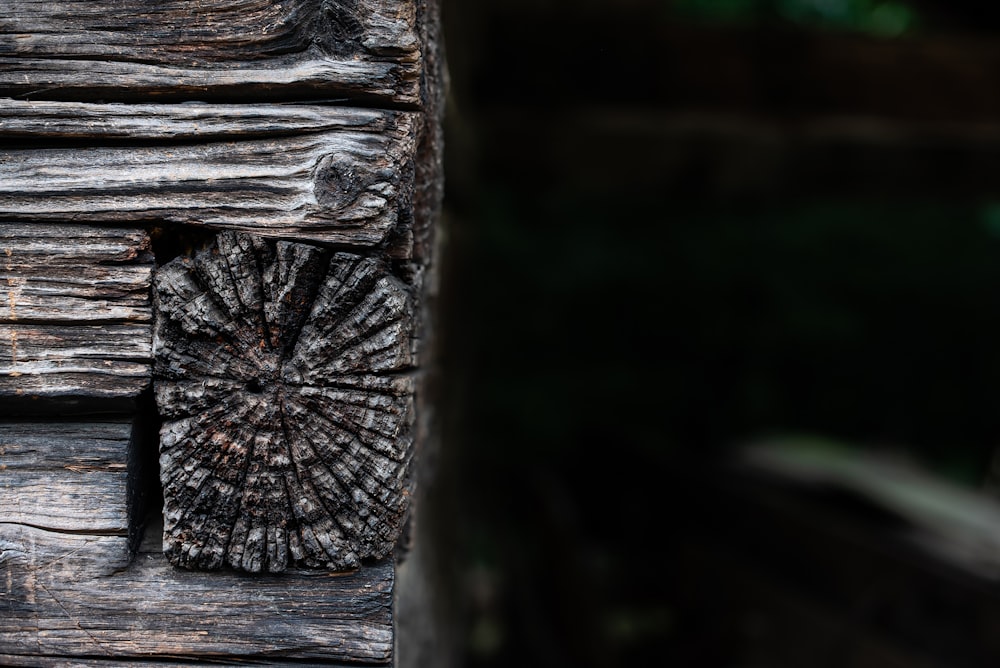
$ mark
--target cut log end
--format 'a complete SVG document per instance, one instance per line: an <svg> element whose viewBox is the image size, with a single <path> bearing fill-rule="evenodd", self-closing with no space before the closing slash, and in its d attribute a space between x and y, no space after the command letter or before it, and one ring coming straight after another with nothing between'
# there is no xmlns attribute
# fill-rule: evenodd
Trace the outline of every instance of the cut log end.
<svg viewBox="0 0 1000 668"><path fill-rule="evenodd" d="M174 565L195 569L231 568L251 572L278 572L294 566L343 570L355 568L365 559L386 557L396 543L408 506L407 480L413 425L412 369L413 308L410 293L381 260L233 232L222 232L211 247L191 257L180 257L161 267L156 278L155 391L162 417L160 460L165 503L164 551Z"/></svg>

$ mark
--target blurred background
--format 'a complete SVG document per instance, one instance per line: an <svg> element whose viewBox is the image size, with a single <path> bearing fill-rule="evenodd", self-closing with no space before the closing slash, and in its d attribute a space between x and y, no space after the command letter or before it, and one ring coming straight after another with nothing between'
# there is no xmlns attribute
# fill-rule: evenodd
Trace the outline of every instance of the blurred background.
<svg viewBox="0 0 1000 668"><path fill-rule="evenodd" d="M442 0L451 87L446 120L446 189L439 340L444 371L442 472L435 495L455 618L454 636L463 666L683 666L687 667L1000 666L1000 514L994 465L1000 430L1000 4L960 0Z"/></svg>

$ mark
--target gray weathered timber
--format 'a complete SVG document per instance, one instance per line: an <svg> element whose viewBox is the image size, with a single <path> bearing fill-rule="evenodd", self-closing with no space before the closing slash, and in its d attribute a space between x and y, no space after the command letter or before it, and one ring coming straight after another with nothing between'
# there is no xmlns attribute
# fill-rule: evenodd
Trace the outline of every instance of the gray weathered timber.
<svg viewBox="0 0 1000 668"><path fill-rule="evenodd" d="M251 231L266 236L279 236L366 247L382 242L398 223L411 217L410 201L413 184L414 116L408 113L327 110L329 131L231 141L217 137L230 133L224 128L269 128L268 133L276 134L284 119L292 119L289 130L294 131L297 120L285 110L268 121L259 112L247 122L231 107L232 115L205 124L215 140L201 143L0 149L0 218L15 221L66 221L108 224L149 222L184 224ZM47 124L53 110L47 106L39 119L0 117L0 134L54 137L66 123ZM131 135L138 138L168 136L169 131L197 137L199 121L194 107L186 113L161 109L161 128ZM88 127L94 138L103 126L104 137L117 137L141 124L133 117L119 115ZM105 129L124 125L121 131Z"/></svg>
<svg viewBox="0 0 1000 668"><path fill-rule="evenodd" d="M156 278L155 385L157 404L164 419L160 442L160 465L165 501L164 551L173 563L190 568L213 569L225 566L252 572L278 572L293 564L342 570L390 553L400 533L409 498L406 484L412 437L413 312L408 288L392 274L384 260L231 232L221 232L212 246L191 258L179 257L161 268Z"/></svg>
<svg viewBox="0 0 1000 668"><path fill-rule="evenodd" d="M116 0L112 7L89 0L20 0L0 4L0 93L40 99L228 99L252 97L345 97L413 107L419 103L421 57L414 2L407 0L212 0L193 3L177 0L152 3L145 0Z"/></svg>
<svg viewBox="0 0 1000 668"><path fill-rule="evenodd" d="M27 224L0 222L0 414L18 414L35 399L44 398L133 401L149 384L152 364L152 312L150 289L154 261L149 249L149 237L144 231L131 229L106 229L64 224Z"/></svg>
<svg viewBox="0 0 1000 668"><path fill-rule="evenodd" d="M185 657L239 659L313 659L347 663L388 664L392 648L392 600L393 572L391 559L347 574L291 572L278 576L248 577L229 572L201 573L175 569L158 553L140 553L131 563L121 557L124 538L57 534L29 527L0 525L0 646L5 654L28 658L70 656L149 659Z"/></svg>
<svg viewBox="0 0 1000 668"><path fill-rule="evenodd" d="M35 423L23 422L0 422L0 521L9 526L17 524L53 530L101 535L129 535L131 514L128 475L130 471L133 425L131 421L108 422Z"/></svg>
<svg viewBox="0 0 1000 668"><path fill-rule="evenodd" d="M400 118L413 118L418 115L352 107L309 104L212 104L198 103L170 104L143 104L31 101L0 98L0 137L41 140L91 139L96 140L133 139L208 141L212 139L230 139L276 137L330 131L349 131L367 133L395 132L394 128Z"/></svg>
<svg viewBox="0 0 1000 668"><path fill-rule="evenodd" d="M36 655L16 655L0 653L0 665L11 668L122 668L123 661L112 658L98 659L79 657L40 657ZM316 661L306 661L294 659L286 661L269 657L264 664L271 666L286 666L298 668L358 668L358 663L332 662L328 660ZM175 661L159 659L146 661L145 660L129 659L126 665L130 668L191 668L192 664L190 660ZM219 657L218 666L230 663ZM366 661L365 665L390 665L380 662L373 664ZM197 665L209 665L203 661ZM258 664L263 662L253 661Z"/></svg>
<svg viewBox="0 0 1000 668"><path fill-rule="evenodd" d="M0 323L71 323L125 321L130 322L149 322L152 316L149 293L153 263L147 234L140 230L112 230L60 224L49 225L11 224L0 221Z"/></svg>

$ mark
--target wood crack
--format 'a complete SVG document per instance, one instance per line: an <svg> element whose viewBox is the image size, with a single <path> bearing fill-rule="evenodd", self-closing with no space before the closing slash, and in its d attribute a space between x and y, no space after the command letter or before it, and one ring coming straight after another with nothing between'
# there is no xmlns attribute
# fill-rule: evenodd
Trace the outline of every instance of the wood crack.
<svg viewBox="0 0 1000 668"><path fill-rule="evenodd" d="M222 232L211 246L190 257L180 256L160 268L155 279L155 395L164 422L160 442L165 505L164 551L174 564L195 569L233 568L253 572L305 567L345 570L391 552L406 514L412 419L412 300L404 284L392 276L387 261L234 232Z"/></svg>

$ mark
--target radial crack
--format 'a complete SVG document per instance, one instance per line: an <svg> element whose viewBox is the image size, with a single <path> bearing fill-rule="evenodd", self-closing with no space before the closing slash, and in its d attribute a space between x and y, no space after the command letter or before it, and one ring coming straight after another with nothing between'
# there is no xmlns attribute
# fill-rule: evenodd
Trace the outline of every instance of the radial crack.
<svg viewBox="0 0 1000 668"><path fill-rule="evenodd" d="M251 572L278 572L292 566L343 570L357 567L363 559L384 557L394 546L406 516L412 422L411 341L414 320L411 295L385 264L377 259L225 231L193 258L176 258L162 267L156 277L156 399L164 420L161 432L161 477L164 487L164 552L175 565L195 569L230 567Z"/></svg>

